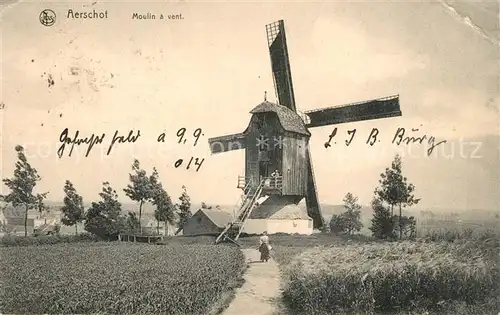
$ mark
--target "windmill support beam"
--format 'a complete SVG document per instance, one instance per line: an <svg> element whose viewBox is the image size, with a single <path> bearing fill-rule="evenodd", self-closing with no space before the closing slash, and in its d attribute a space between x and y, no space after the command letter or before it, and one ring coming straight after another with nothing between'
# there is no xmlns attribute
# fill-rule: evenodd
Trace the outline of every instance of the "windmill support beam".
<svg viewBox="0 0 500 315"><path fill-rule="evenodd" d="M245 137L242 133L238 133L240 134L235 134L211 138L208 140L210 147L211 153L214 154L231 151L244 149L246 148Z"/></svg>
<svg viewBox="0 0 500 315"><path fill-rule="evenodd" d="M307 212L309 216L313 219L313 226L315 229L319 229L323 227L325 223L322 214L319 202L312 163L309 145L307 148L307 166L308 170L307 189L306 202Z"/></svg>

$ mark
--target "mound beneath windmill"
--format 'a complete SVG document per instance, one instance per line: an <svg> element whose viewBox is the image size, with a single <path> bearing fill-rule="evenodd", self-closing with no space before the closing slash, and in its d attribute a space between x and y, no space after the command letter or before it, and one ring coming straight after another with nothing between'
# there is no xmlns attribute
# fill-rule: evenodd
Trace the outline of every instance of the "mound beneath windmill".
<svg viewBox="0 0 500 315"><path fill-rule="evenodd" d="M270 196L254 209L244 225L243 233L250 234L260 234L265 231L271 234L279 233L296 234L311 235L313 232L313 221L307 214L305 208L298 206L293 198L287 198L283 196Z"/></svg>

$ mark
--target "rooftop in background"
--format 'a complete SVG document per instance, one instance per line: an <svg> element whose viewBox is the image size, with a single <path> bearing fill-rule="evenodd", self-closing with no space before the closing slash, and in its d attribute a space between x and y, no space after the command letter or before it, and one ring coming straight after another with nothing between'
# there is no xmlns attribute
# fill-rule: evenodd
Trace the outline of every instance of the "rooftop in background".
<svg viewBox="0 0 500 315"><path fill-rule="evenodd" d="M205 209L201 209L198 211L200 211L206 215L211 221L215 223L217 227L222 228L224 228L232 219L232 214L226 211L222 210Z"/></svg>

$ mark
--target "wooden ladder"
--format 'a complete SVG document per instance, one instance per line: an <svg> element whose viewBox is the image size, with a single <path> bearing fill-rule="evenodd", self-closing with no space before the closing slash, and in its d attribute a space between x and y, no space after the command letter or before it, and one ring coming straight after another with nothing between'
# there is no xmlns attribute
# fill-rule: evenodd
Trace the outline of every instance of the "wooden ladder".
<svg viewBox="0 0 500 315"><path fill-rule="evenodd" d="M264 181L261 181L258 187L254 190L250 188L244 194L242 198L242 203L237 215L233 219L230 223L228 223L224 229L217 238L215 242L217 244L223 240L229 239L229 241L236 242L243 230L246 221L249 217L252 211L255 207L256 202L260 197L262 193ZM227 234L231 230L235 228L239 229L235 239L231 239Z"/></svg>

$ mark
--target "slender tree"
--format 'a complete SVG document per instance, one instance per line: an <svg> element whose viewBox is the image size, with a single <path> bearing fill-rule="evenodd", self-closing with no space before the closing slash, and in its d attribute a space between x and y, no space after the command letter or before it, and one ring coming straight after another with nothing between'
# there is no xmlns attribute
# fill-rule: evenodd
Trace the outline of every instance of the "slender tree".
<svg viewBox="0 0 500 315"><path fill-rule="evenodd" d="M345 212L338 214L334 214L331 219L329 224L330 232L335 234L344 233L351 235L355 232L359 232L363 226L361 222L361 207L358 203L358 198L349 192L345 195L344 200L344 204Z"/></svg>
<svg viewBox="0 0 500 315"><path fill-rule="evenodd" d="M73 184L68 180L66 180L64 188L65 197L64 198L64 204L61 210L63 214L61 221L64 225L70 226L75 225L75 234L78 235L78 224L83 221L84 217L84 210L83 199L77 192Z"/></svg>
<svg viewBox="0 0 500 315"><path fill-rule="evenodd" d="M153 203L156 206L154 215L157 222L157 232L159 235L159 223L162 222L164 223L165 231L165 235L167 235L168 229L168 224L175 224L175 207L170 197L166 191L161 187L157 188Z"/></svg>
<svg viewBox="0 0 500 315"><path fill-rule="evenodd" d="M160 222L163 222L165 227L165 234L167 234L167 224L173 224L175 221L175 207L170 197L163 187L159 179L159 175L157 169L153 168L152 176L151 174L150 178L150 182L152 191L152 197L151 203L155 206L155 210L154 215L157 222L157 232L159 235L159 226Z"/></svg>
<svg viewBox="0 0 500 315"><path fill-rule="evenodd" d="M3 179L4 184L10 189L10 193L5 196L5 202L10 203L13 207L24 206L24 222L25 236L27 236L27 229L28 211L31 209L36 209L41 212L46 209L44 202L48 192L36 194L34 193L34 189L41 178L35 168L31 166L27 160L23 146L17 145L14 150L17 152L18 160L15 165L14 177Z"/></svg>
<svg viewBox="0 0 500 315"><path fill-rule="evenodd" d="M185 224L192 215L191 210L190 212L191 205L190 198L188 194L187 195L187 190L185 186L182 186L183 191L180 197L179 198L180 203L178 204L177 205L179 221L178 222L178 228L175 234L176 235L181 232Z"/></svg>
<svg viewBox="0 0 500 315"><path fill-rule="evenodd" d="M403 225L404 221L402 217L402 208L412 206L418 203L420 199L415 198L414 194L415 186L407 181L407 178L402 175L402 160L400 155L396 155L391 165L391 168L386 168L385 172L381 174L381 178L379 181L380 186L375 189L375 194L377 198L387 203L390 208L391 216L394 216L394 208L396 205L399 209L399 235L401 240L403 233Z"/></svg>
<svg viewBox="0 0 500 315"><path fill-rule="evenodd" d="M153 191L152 187L151 178L147 176L146 171L140 168L140 163L136 158L132 165L132 169L133 173L129 174L130 184L123 190L130 199L139 203L139 221L141 222L140 227L140 231L142 234L142 208L144 203L150 201L153 196Z"/></svg>
<svg viewBox="0 0 500 315"><path fill-rule="evenodd" d="M361 206L358 202L358 197L349 192L345 195L344 200L344 207L346 210L343 215L344 215L346 224L346 229L348 234L353 234L353 232L359 232L363 226L361 222Z"/></svg>

